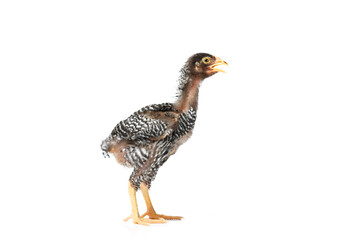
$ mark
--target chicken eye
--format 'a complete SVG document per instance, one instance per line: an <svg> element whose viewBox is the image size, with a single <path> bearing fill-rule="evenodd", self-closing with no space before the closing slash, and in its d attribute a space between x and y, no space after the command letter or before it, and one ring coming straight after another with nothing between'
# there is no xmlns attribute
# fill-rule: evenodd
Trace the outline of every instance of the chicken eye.
<svg viewBox="0 0 360 240"><path fill-rule="evenodd" d="M210 62L210 58L208 57L204 57L202 60L203 63L205 64L209 64Z"/></svg>

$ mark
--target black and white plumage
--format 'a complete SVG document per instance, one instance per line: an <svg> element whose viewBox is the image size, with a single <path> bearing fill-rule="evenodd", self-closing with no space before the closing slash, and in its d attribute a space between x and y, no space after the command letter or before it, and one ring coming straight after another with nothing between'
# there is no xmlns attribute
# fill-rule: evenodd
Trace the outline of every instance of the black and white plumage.
<svg viewBox="0 0 360 240"><path fill-rule="evenodd" d="M190 137L191 132L195 124L196 116L196 111L192 108L183 113L179 113L173 104L168 103L162 104L154 104L145 107L136 112L126 119L117 124L107 139L103 141L101 148L105 153L113 151L110 149L114 146L120 146L123 141L128 144L118 151L113 152L114 155L120 163L126 166L135 168L129 180L137 190L141 182L145 182L149 188L154 179L158 170L175 151L184 140L184 136Z"/></svg>
<svg viewBox="0 0 360 240"><path fill-rule="evenodd" d="M198 96L200 83L206 78L222 70L215 67L227 63L216 57L209 54L199 53L190 57L180 72L177 100L175 103L171 103L155 104L147 106L134 113L126 119L118 123L107 138L102 142L101 146L104 156L109 156L109 153L113 154L118 161L123 165L134 169L130 177L129 193L135 191L143 184L145 190L142 188L144 194L146 194L159 169L178 148L182 144L191 136L195 124L197 113ZM136 201L132 203L133 210L132 217L134 222L142 224L144 223L138 215ZM144 198L147 199L148 213L149 217L156 218L155 216L160 216L155 214L148 196ZM162 218L169 219L175 219L166 216L162 215ZM136 197L131 194L130 195L131 200Z"/></svg>

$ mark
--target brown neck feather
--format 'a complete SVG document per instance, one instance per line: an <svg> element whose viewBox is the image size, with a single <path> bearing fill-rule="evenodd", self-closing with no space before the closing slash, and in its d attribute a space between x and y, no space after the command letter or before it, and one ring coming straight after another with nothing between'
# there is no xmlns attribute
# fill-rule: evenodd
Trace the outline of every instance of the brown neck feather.
<svg viewBox="0 0 360 240"><path fill-rule="evenodd" d="M198 103L198 97L200 84L202 80L202 78L198 77L193 77L185 84L182 93L175 104L176 108L181 112L184 112L188 110L192 107L195 111L197 111Z"/></svg>

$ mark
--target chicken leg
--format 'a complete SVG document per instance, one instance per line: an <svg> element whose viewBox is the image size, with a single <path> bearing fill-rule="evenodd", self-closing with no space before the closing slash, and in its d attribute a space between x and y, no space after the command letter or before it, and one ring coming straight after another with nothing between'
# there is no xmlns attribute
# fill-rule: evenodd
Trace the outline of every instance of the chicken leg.
<svg viewBox="0 0 360 240"><path fill-rule="evenodd" d="M176 216L170 216L158 214L155 211L151 202L148 190L148 188L145 183L141 183L140 187L145 201L147 207L147 211L142 215L141 214L141 218L143 218L146 216L148 216L150 220L158 220L166 222L165 220L180 220L184 217Z"/></svg>
<svg viewBox="0 0 360 240"><path fill-rule="evenodd" d="M163 223L167 222L163 219L153 219L141 217L139 215L136 197L136 191L134 187L132 185L130 181L129 183L129 187L128 187L130 198L131 203L132 211L130 216L124 219L125 222L131 218L135 224L146 225L150 225L150 223Z"/></svg>

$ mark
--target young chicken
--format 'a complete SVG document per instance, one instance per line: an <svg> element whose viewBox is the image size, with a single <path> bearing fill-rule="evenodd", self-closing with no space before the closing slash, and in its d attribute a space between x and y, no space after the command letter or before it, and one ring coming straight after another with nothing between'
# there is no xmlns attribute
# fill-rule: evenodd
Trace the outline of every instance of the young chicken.
<svg viewBox="0 0 360 240"><path fill-rule="evenodd" d="M104 156L109 156L108 153L113 154L119 163L125 166L134 168L129 180L129 192L132 210L130 216L123 220L127 221L130 217L137 224L148 225L151 223L164 223L168 220L179 220L183 217L162 215L156 213L151 203L148 191L159 169L177 150L191 135L195 124L198 106L198 100L199 86L204 79L213 75L218 72L225 72L221 69L216 67L220 65L227 65L227 63L219 58L209 54L203 53L197 53L190 57L180 71L179 83L177 101L174 103L155 104L147 106L134 113L126 119L117 124L109 136L102 142L101 146ZM147 209L146 213L140 216L138 210L136 198L136 192L140 187L146 203Z"/></svg>

